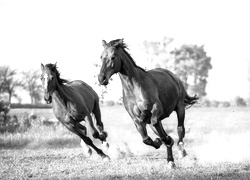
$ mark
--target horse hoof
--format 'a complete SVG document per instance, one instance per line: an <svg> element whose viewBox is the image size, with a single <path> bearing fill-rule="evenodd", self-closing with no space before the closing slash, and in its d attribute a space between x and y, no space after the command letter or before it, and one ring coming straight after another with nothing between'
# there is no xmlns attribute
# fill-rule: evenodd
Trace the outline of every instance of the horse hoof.
<svg viewBox="0 0 250 180"><path fill-rule="evenodd" d="M92 135L96 140L99 136L100 137L99 131L98 133L97 131L93 133Z"/></svg>
<svg viewBox="0 0 250 180"><path fill-rule="evenodd" d="M110 161L110 160L109 156L105 155L107 156L102 157L103 161L106 162Z"/></svg>
<svg viewBox="0 0 250 180"><path fill-rule="evenodd" d="M102 145L104 148L104 150L108 150L109 148L109 143L105 141L103 141Z"/></svg>
<svg viewBox="0 0 250 180"><path fill-rule="evenodd" d="M184 148L183 150L179 150L178 153L178 155L180 159L184 158L187 154Z"/></svg>
<svg viewBox="0 0 250 180"><path fill-rule="evenodd" d="M104 131L100 133L99 134L99 138L101 141L105 141L108 135L108 133Z"/></svg>
<svg viewBox="0 0 250 180"><path fill-rule="evenodd" d="M90 157L92 154L92 149L89 148L86 152L85 150L85 155L86 157Z"/></svg>
<svg viewBox="0 0 250 180"><path fill-rule="evenodd" d="M176 167L175 163L173 161L169 161L168 164L168 168L171 169L175 169Z"/></svg>

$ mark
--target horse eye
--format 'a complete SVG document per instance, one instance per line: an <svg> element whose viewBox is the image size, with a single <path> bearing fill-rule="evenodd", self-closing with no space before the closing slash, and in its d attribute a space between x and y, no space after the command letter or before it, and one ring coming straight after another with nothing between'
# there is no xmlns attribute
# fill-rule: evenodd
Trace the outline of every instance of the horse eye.
<svg viewBox="0 0 250 180"><path fill-rule="evenodd" d="M110 60L114 60L115 58L115 56L114 56L110 58L112 59Z"/></svg>

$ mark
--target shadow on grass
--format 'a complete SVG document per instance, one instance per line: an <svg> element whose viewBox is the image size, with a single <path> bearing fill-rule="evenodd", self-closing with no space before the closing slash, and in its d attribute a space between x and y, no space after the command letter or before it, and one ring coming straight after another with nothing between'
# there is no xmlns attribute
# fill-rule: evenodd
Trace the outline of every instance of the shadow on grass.
<svg viewBox="0 0 250 180"><path fill-rule="evenodd" d="M0 149L20 149L24 148L30 143L30 139L28 138L24 138L20 141L17 139L5 140L7 139L0 138Z"/></svg>
<svg viewBox="0 0 250 180"><path fill-rule="evenodd" d="M8 126L1 126L0 129L0 134L7 133L15 133L19 127L19 126L17 123L16 125Z"/></svg>
<svg viewBox="0 0 250 180"><path fill-rule="evenodd" d="M13 139L9 138L6 140L7 139L0 138L0 149L25 149L23 148L30 149L41 149L46 148L50 149L65 148L72 148L79 147L80 141L81 140L71 137L73 138L58 138L44 139L36 138L38 139L32 138Z"/></svg>

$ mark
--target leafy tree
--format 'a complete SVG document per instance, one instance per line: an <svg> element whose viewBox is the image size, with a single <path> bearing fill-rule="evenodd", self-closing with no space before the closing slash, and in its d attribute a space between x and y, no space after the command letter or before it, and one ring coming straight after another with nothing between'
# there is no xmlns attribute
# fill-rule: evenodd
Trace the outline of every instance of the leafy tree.
<svg viewBox="0 0 250 180"><path fill-rule="evenodd" d="M188 90L192 92L197 92L200 97L207 95L205 90L207 82L208 72L212 68L211 61L211 57L208 57L205 50L204 51L204 46L190 45L182 45L179 49L175 49L170 53L174 55L174 69L176 74L181 78L185 85ZM192 81L194 82L189 82Z"/></svg>
<svg viewBox="0 0 250 180"><path fill-rule="evenodd" d="M31 70L29 71L23 72L23 74L24 80L23 78L24 84L24 89L26 89L29 93L30 98L31 100L31 104L36 104L41 102L42 98L42 86L40 80L40 74L38 70Z"/></svg>
<svg viewBox="0 0 250 180"><path fill-rule="evenodd" d="M208 72L212 67L211 62L211 57L206 56L206 51L204 50L204 46L190 45L182 45L180 48L172 50L170 46L174 39L170 38L164 37L162 42L144 41L143 46L145 51L151 59L150 60L154 67L160 67L168 69L178 75L184 83L185 88L192 93L198 93L200 97L205 96L206 92L205 90L207 82Z"/></svg>
<svg viewBox="0 0 250 180"><path fill-rule="evenodd" d="M23 85L22 81L16 79L16 77L15 77L17 73L16 70L12 70L10 67L6 66L1 66L0 69L0 92L3 93L7 93L9 95L8 99L8 103L11 104L11 101L12 97L16 97L18 96L15 91L17 87L22 87Z"/></svg>
<svg viewBox="0 0 250 180"><path fill-rule="evenodd" d="M170 50L172 50L169 45L174 41L174 39L170 37L164 37L161 42L155 41L146 41L146 39L143 43L143 49L146 53L148 55L149 61L151 68L159 67L166 68L172 70L173 70L173 63L171 62L172 60L170 54Z"/></svg>

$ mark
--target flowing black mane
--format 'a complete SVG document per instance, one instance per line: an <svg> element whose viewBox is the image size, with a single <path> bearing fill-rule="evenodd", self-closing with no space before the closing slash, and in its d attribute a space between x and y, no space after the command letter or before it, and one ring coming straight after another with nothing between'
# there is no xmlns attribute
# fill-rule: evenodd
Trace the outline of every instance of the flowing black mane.
<svg viewBox="0 0 250 180"><path fill-rule="evenodd" d="M55 73L56 74L56 78L57 78L59 84L68 83L69 81L65 79L62 79L60 76L60 72L58 70L56 65L54 64L53 64L49 63L51 64L47 64L44 66L50 70L50 71Z"/></svg>
<svg viewBox="0 0 250 180"><path fill-rule="evenodd" d="M146 72L145 69L144 69L137 65L131 56L127 51L128 49L127 45L123 42L123 39L115 39L117 40L113 40L111 41L106 45L111 46L118 48L121 48L128 57L134 66L140 69L145 72Z"/></svg>

